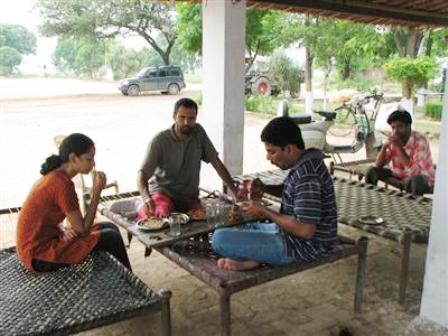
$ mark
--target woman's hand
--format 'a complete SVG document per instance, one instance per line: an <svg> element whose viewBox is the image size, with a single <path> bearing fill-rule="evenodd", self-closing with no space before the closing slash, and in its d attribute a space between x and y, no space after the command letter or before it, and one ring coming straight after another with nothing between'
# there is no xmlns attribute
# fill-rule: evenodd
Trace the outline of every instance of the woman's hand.
<svg viewBox="0 0 448 336"><path fill-rule="evenodd" d="M71 240L77 237L78 235L76 231L70 228L69 228L62 231L62 235L61 239L66 242Z"/></svg>
<svg viewBox="0 0 448 336"><path fill-rule="evenodd" d="M59 226L59 228L61 232L60 239L66 242L71 240L77 237L78 235L76 231L74 230L69 226L71 224L67 224L61 223Z"/></svg>
<svg viewBox="0 0 448 336"><path fill-rule="evenodd" d="M93 187L92 186L93 191L100 192L105 187L107 180L105 173L101 171L94 171L96 170L92 171Z"/></svg>

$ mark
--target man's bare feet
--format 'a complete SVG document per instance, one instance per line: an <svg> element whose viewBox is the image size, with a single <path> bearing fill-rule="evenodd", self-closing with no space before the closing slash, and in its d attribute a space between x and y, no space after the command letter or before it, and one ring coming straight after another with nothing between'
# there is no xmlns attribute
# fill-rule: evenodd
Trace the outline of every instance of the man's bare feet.
<svg viewBox="0 0 448 336"><path fill-rule="evenodd" d="M239 261L233 260L229 258L219 258L217 262L218 267L223 269L235 271L243 271L252 269L256 268L260 266L260 263L255 261Z"/></svg>

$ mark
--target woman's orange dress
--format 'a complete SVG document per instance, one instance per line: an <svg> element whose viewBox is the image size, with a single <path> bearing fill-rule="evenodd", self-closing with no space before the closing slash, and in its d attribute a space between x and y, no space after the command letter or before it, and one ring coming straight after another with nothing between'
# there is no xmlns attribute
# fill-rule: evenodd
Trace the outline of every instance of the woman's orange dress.
<svg viewBox="0 0 448 336"><path fill-rule="evenodd" d="M87 235L77 237L68 241L62 240L62 233L59 226L65 218L67 213L79 209L78 199L73 182L64 172L54 170L38 180L32 188L25 202L19 215L16 240L18 254L25 267L31 271L36 272L32 267L32 259L36 259L49 262L69 264L79 263L87 257L98 242L99 236L99 231L92 231Z"/></svg>

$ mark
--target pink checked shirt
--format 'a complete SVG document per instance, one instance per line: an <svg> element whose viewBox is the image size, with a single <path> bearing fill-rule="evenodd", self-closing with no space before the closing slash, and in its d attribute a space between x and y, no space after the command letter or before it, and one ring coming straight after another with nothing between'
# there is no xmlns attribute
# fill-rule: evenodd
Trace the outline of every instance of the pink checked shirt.
<svg viewBox="0 0 448 336"><path fill-rule="evenodd" d="M434 183L435 173L432 161L429 144L425 136L416 131L412 131L410 138L404 147L404 149L410 159L409 163L405 164L403 161L398 148L391 144L386 151L386 156L387 162L391 162L392 174L402 179L406 179L421 174L427 177L428 183L431 187Z"/></svg>

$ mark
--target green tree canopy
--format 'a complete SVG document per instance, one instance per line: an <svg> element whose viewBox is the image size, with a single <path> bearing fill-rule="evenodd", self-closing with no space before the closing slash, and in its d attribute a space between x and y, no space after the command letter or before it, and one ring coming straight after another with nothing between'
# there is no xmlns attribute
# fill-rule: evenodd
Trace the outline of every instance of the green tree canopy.
<svg viewBox="0 0 448 336"><path fill-rule="evenodd" d="M19 64L21 63L22 59L22 57L20 53L15 49L8 46L3 46L1 47L0 48L0 75L11 75Z"/></svg>
<svg viewBox="0 0 448 336"><path fill-rule="evenodd" d="M249 57L247 64L246 71L250 69L258 55L271 55L275 49L280 47L285 44L282 33L283 25L285 14L280 11L264 10L253 8L248 8L246 16L246 51ZM177 6L178 10L178 40L181 46L187 51L191 53L202 53L202 6L199 4L181 4Z"/></svg>
<svg viewBox="0 0 448 336"><path fill-rule="evenodd" d="M108 47L108 63L112 69L113 75L115 80L121 79L133 76L140 70L144 67L150 65L148 64L154 65L150 63L149 56L151 52L155 54L154 56L158 62L161 62L160 58L156 52L152 49L146 48L138 51L130 48L127 48L117 43L111 43Z"/></svg>
<svg viewBox="0 0 448 336"><path fill-rule="evenodd" d="M282 53L276 53L272 58L269 64L269 75L278 85L281 91L284 93L287 91L293 97L297 97L300 93L300 88L301 70L298 65L294 64L293 60L289 58L286 54Z"/></svg>
<svg viewBox="0 0 448 336"><path fill-rule="evenodd" d="M87 39L80 39L68 38L59 40L57 45L53 54L53 62L57 68L65 72L73 71L76 75L86 75L92 78L97 77L98 72L102 66L106 64L105 51L105 46L106 42L100 43L96 43L95 41Z"/></svg>
<svg viewBox="0 0 448 336"><path fill-rule="evenodd" d="M170 64L170 54L176 40L177 34L174 7L166 3L155 3L147 1L133 0L73 0L69 1L61 0L37 0L37 6L44 21L41 30L46 36L59 36L80 38L88 36L98 38L104 38L113 37L119 34L125 36L132 34L140 36L159 54L165 64Z"/></svg>
<svg viewBox="0 0 448 336"><path fill-rule="evenodd" d="M12 24L0 24L0 47L5 46L12 48L19 52L21 54L34 54L36 49L36 38L34 34L26 28L24 26Z"/></svg>
<svg viewBox="0 0 448 336"><path fill-rule="evenodd" d="M390 77L395 80L402 81L403 96L407 98L411 98L413 85L425 83L434 77L437 72L438 67L434 59L427 57L412 58L412 57L399 57L392 59L385 64L385 69Z"/></svg>

